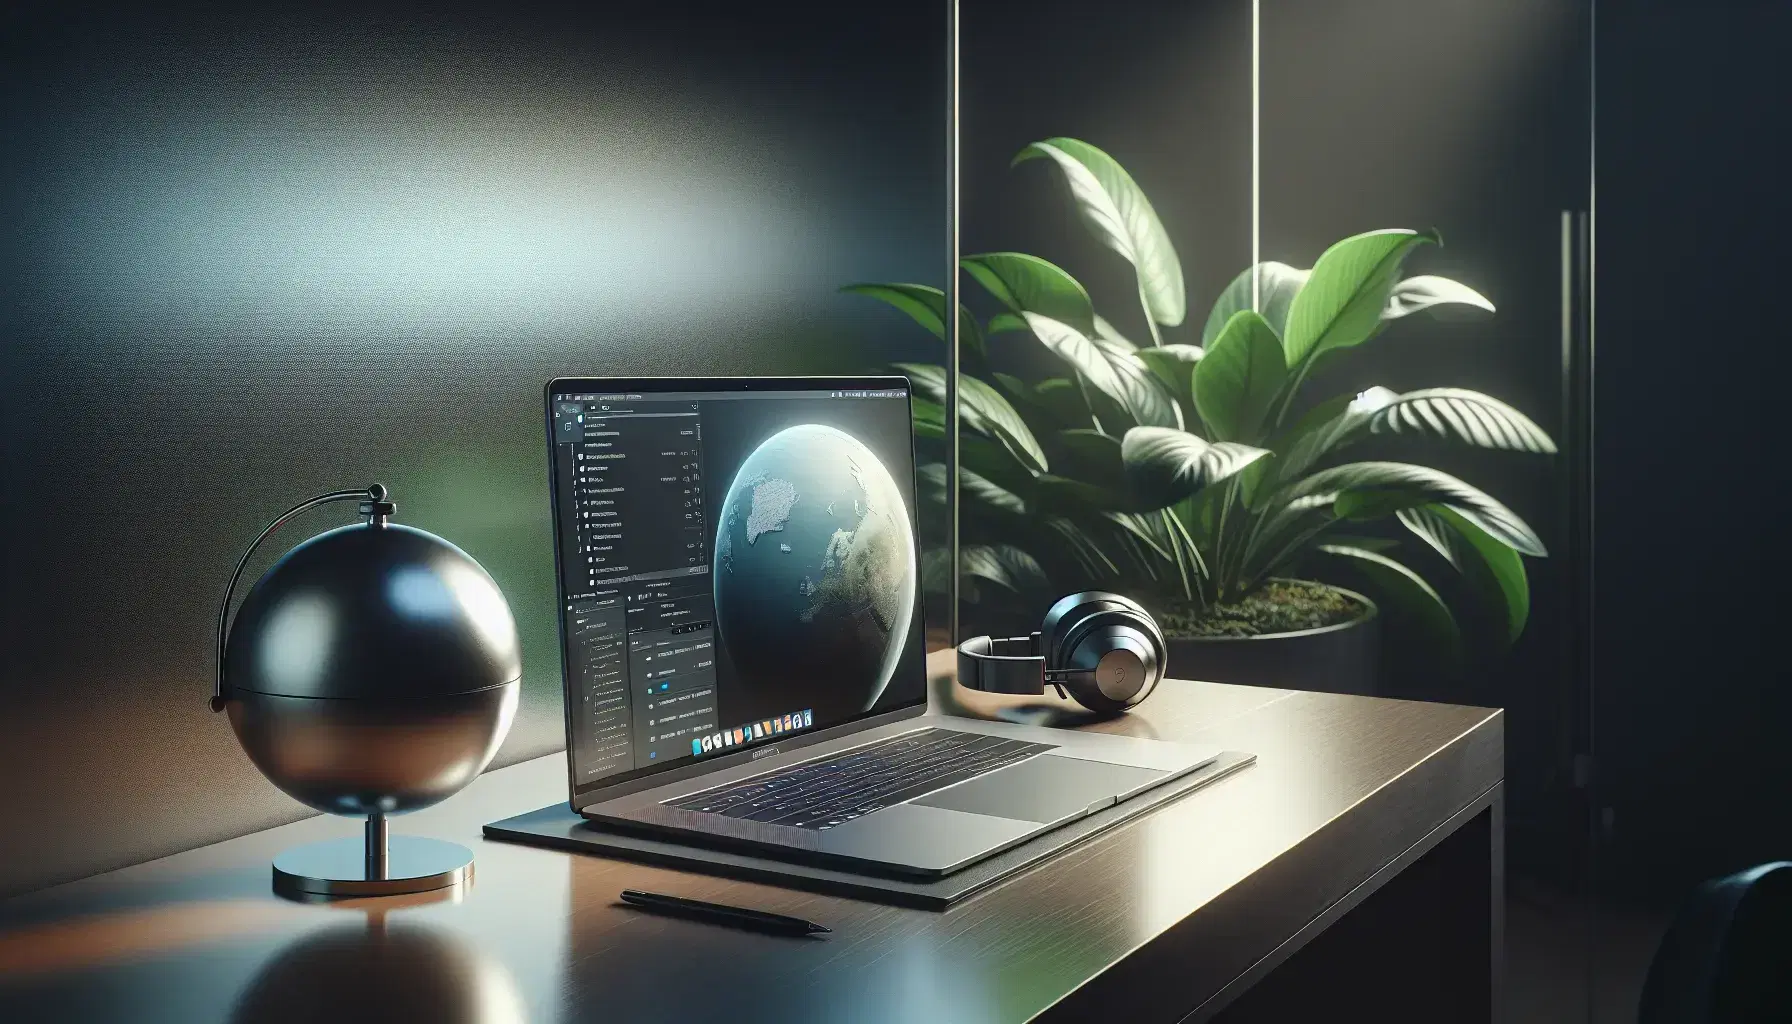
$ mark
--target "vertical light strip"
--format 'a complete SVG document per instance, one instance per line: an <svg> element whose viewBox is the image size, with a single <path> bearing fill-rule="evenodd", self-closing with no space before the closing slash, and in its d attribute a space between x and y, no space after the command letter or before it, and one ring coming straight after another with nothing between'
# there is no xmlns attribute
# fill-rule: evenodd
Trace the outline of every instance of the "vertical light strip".
<svg viewBox="0 0 1792 1024"><path fill-rule="evenodd" d="M1598 699L1596 635L1596 451L1596 299L1598 0L1589 0L1587 13L1588 73L1587 116L1588 144L1587 210L1584 231L1584 328L1586 335L1584 462L1586 479L1584 564L1586 568L1584 601L1585 617L1585 741L1587 760L1596 767L1598 751ZM1586 800L1589 832L1586 866L1588 895L1584 938L1588 981L1586 1010L1592 1020L1597 1004L1591 979L1598 976L1599 948L1594 925L1600 899L1601 842L1605 833L1603 775L1591 770Z"/></svg>
<svg viewBox="0 0 1792 1024"><path fill-rule="evenodd" d="M1251 308L1261 313L1260 280L1261 274L1260 225L1260 89L1260 0L1252 0L1251 9L1251 253Z"/></svg>
<svg viewBox="0 0 1792 1024"><path fill-rule="evenodd" d="M958 494L959 488L959 432L958 375L960 371L959 208L959 0L948 0L949 13L948 36L947 155L948 187L947 215L948 219L949 259L945 290L945 332L948 346L945 388L946 416L950 426L946 440L948 547L950 565L948 585L948 645L959 643L959 564L960 550Z"/></svg>

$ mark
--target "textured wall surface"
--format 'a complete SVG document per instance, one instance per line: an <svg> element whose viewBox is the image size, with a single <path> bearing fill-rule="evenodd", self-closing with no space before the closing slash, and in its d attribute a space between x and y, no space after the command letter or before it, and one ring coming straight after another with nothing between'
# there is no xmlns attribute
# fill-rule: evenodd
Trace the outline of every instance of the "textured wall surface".
<svg viewBox="0 0 1792 1024"><path fill-rule="evenodd" d="M508 594L524 634L524 703L498 764L563 746L539 392L553 374L802 372L857 369L929 353L905 319L834 288L859 278L939 282L944 261L944 19L851 5L816 23L794 7L688 3L649 5L490 5L467 14L385 6L118 10L38 4L0 21L0 202L0 415L4 415L4 630L0 651L1 895L150 858L303 816L240 755L225 719L207 713L214 605L240 548L279 510L315 492L380 479L393 488L402 521L440 533L478 557ZM344 520L325 510L290 529L289 543Z"/></svg>

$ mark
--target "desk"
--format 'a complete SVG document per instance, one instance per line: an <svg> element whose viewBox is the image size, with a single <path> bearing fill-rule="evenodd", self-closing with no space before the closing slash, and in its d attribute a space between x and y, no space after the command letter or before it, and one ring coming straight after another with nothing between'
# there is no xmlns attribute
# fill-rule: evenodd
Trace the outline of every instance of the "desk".
<svg viewBox="0 0 1792 1024"><path fill-rule="evenodd" d="M306 906L271 896L268 863L278 850L315 839L359 834L356 821L319 817L0 903L0 1021L356 1020L605 1021L846 1021L948 1024L1030 1020L1275 1021L1364 1008L1358 1019L1456 1021L1497 1018L1502 921L1502 713L1486 709L1170 680L1136 713L1089 728L1207 742L1260 755L1256 765L1085 843L944 913L910 910L485 840L480 825L565 796L565 759L557 754L488 773L445 804L394 821L394 830L447 837L476 849L476 882L456 901ZM615 903L625 886L748 905L830 924L832 936L779 938L643 914ZM976 695L984 714L1016 705Z"/></svg>

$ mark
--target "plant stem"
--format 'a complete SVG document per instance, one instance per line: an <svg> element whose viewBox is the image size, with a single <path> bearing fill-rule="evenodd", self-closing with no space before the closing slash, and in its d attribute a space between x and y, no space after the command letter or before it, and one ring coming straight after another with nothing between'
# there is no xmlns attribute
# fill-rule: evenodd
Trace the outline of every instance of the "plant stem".
<svg viewBox="0 0 1792 1024"><path fill-rule="evenodd" d="M1269 520L1269 512L1266 507L1253 515L1251 524L1244 540L1242 560L1247 563L1259 540L1263 525Z"/></svg>
<svg viewBox="0 0 1792 1024"><path fill-rule="evenodd" d="M1196 543L1179 517L1173 512L1166 510L1174 530L1181 538L1199 571L1197 579L1197 591L1194 597L1200 607L1206 607L1209 603L1209 590L1207 585L1212 583L1212 575Z"/></svg>
<svg viewBox="0 0 1792 1024"><path fill-rule="evenodd" d="M1149 332L1152 338L1154 346L1161 347L1163 343L1161 335L1152 314L1141 285L1139 292L1141 302Z"/></svg>
<svg viewBox="0 0 1792 1024"><path fill-rule="evenodd" d="M1315 357L1311 352L1299 365L1293 377L1286 386L1282 402L1274 418L1274 429L1279 430L1283 425L1286 417L1293 404L1294 399L1306 376Z"/></svg>
<svg viewBox="0 0 1792 1024"><path fill-rule="evenodd" d="M1327 518L1321 523L1297 536L1279 550L1273 558L1267 560L1253 578L1253 584L1272 573L1279 564L1338 521L1334 518Z"/></svg>
<svg viewBox="0 0 1792 1024"><path fill-rule="evenodd" d="M1080 370L1072 369L1086 409L1089 410L1091 421L1097 433L1106 435L1106 431L1094 411L1094 404L1090 401L1088 384Z"/></svg>
<svg viewBox="0 0 1792 1024"><path fill-rule="evenodd" d="M1192 600L1194 595L1190 584L1190 580L1183 554L1182 548L1173 528L1168 524L1173 517L1167 508L1160 510L1160 515L1165 518L1169 544L1179 574L1183 595L1187 599Z"/></svg>
<svg viewBox="0 0 1792 1024"><path fill-rule="evenodd" d="M1250 512L1242 506L1242 483L1235 475L1229 482L1225 500L1228 508L1237 505L1240 509L1240 522L1233 527L1231 537L1227 538L1226 547L1227 558L1220 568L1223 578L1232 583L1232 593L1235 598L1243 596L1250 588L1238 586L1248 549L1245 542L1247 538L1240 535L1250 520Z"/></svg>
<svg viewBox="0 0 1792 1024"><path fill-rule="evenodd" d="M1230 493L1222 500L1219 521L1214 532L1215 540L1214 544L1215 560L1219 573L1215 581L1215 601L1223 601L1230 590L1227 585L1231 578L1227 568L1230 546L1227 541L1227 531L1232 502Z"/></svg>

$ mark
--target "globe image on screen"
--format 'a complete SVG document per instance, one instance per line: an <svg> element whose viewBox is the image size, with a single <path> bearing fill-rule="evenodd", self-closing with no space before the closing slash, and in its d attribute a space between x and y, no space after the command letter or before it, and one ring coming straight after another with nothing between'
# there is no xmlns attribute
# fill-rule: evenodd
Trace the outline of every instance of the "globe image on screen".
<svg viewBox="0 0 1792 1024"><path fill-rule="evenodd" d="M916 593L915 544L904 499L889 471L863 442L832 426L807 424L786 428L761 443L741 465L724 498L714 549L713 580L719 637L744 684L772 698L787 692L820 717L839 718L870 710L889 683L908 636Z"/></svg>

